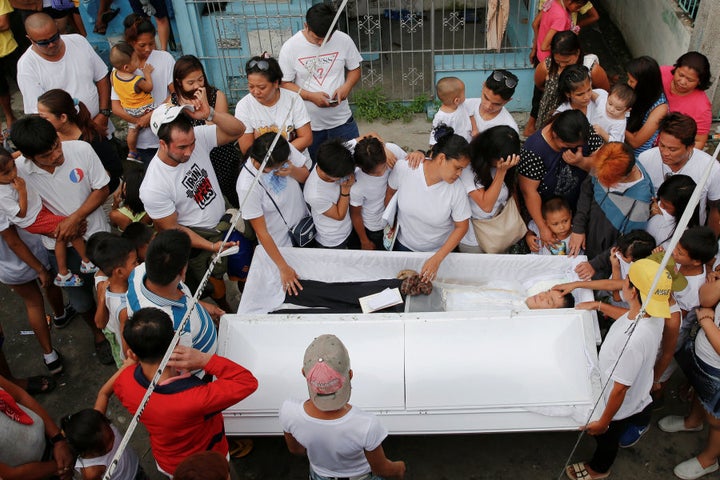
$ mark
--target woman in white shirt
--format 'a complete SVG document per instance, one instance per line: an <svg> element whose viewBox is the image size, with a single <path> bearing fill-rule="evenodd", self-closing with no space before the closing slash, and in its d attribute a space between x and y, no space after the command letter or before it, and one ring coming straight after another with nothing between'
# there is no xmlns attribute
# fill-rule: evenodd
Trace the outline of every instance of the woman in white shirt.
<svg viewBox="0 0 720 480"><path fill-rule="evenodd" d="M704 421L710 425L707 445L702 452L696 456L677 465L674 469L675 476L685 479L695 479L718 470L718 456L720 452L720 311L717 304L720 300L720 281L716 280L705 284L699 290L699 295L701 307L696 310L699 329L695 339L690 338L676 353L675 357L694 390L691 410L688 416L672 415L662 418L658 424L660 429L668 433L683 432L702 432Z"/></svg>
<svg viewBox="0 0 720 480"><path fill-rule="evenodd" d="M500 212L507 202L511 195L515 195L517 178L515 166L519 163L520 143L519 135L512 127L504 125L498 125L482 132L472 140L469 147L470 161L469 167L464 169L460 179L470 199L470 205L472 218L483 219L493 218ZM473 228L469 228L468 232L461 242L459 248L461 252L476 253L481 253Z"/></svg>
<svg viewBox="0 0 720 480"><path fill-rule="evenodd" d="M398 161L389 177L387 199L397 192L398 225L399 229L395 250L405 251L436 252L423 264L420 274L426 280L433 280L443 259L457 247L469 228L470 208L467 195L463 186L458 180L462 172L470 163L467 140L451 131L440 137L432 149L430 158L423 161L422 168L412 169L405 160Z"/></svg>
<svg viewBox="0 0 720 480"><path fill-rule="evenodd" d="M555 112L561 112L567 110L580 110L587 118L591 125L597 124L602 118L605 111L608 95L607 91L599 88L594 90L589 70L583 65L571 65L564 69L559 78L558 83L558 92L560 105Z"/></svg>
<svg viewBox="0 0 720 480"><path fill-rule="evenodd" d="M297 273L284 259L278 248L292 246L288 230L299 222L308 212L299 183L304 183L309 173L307 166L308 160L293 147L281 136L270 156L263 171L259 173L259 168L269 149L276 134L269 132L257 138L250 147L247 160L241 169L237 184L237 193L241 204L250 190L249 195L242 208L243 219L248 220L256 233L258 240L280 271L281 281L288 294L296 295L298 289L302 289ZM258 184L251 189L255 176L260 176Z"/></svg>
<svg viewBox="0 0 720 480"><path fill-rule="evenodd" d="M297 93L279 87L283 73L276 59L264 55L251 58L246 65L246 70L249 93L237 103L235 114L246 126L245 134L237 141L241 151L246 154L255 139L267 132L276 132L282 127L284 137L289 142L299 151L305 154L308 147L312 142L312 133L309 116L305 104ZM288 122L283 126L284 121Z"/></svg>

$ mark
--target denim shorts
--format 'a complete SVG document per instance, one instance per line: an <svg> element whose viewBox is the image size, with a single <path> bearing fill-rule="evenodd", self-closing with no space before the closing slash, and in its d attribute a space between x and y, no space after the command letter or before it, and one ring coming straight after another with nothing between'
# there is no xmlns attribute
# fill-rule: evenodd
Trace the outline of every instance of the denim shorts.
<svg viewBox="0 0 720 480"><path fill-rule="evenodd" d="M705 410L714 417L720 419L720 370L709 365L696 356L695 349L695 339L689 338L682 347L675 355L676 360L688 379Z"/></svg>

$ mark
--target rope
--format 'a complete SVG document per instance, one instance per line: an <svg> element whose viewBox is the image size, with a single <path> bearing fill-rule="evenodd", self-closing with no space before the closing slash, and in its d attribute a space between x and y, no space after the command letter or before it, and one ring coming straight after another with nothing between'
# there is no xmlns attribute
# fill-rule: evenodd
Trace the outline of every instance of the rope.
<svg viewBox="0 0 720 480"><path fill-rule="evenodd" d="M180 339L180 335L196 306L214 267L221 258L220 254L241 217L241 212L250 194L257 184L261 176L257 175L253 180L238 209L231 219L231 227L222 240L217 254L212 259L196 291L188 305L186 312L181 321L146 391L136 412L133 416L112 460L103 476L103 480L110 480L117 467L119 460L127 447L147 404L159 381L160 377ZM348 0L343 0L314 58L311 66L306 66L310 74L302 88L306 87L313 78L312 70L317 63L320 53L329 39ZM293 110L292 106L300 95L292 97L292 103L259 168L259 172L262 172L272 154Z"/></svg>
<svg viewBox="0 0 720 480"><path fill-rule="evenodd" d="M671 256L670 253L674 250L686 228L693 214L695 208L698 204L704 188L708 180L713 167L716 163L718 155L720 152L720 145L718 145L712 157L713 161L709 162L699 182L696 186L680 219L660 264L660 267L652 282L649 292L654 292L668 262ZM557 477L558 480L562 480L565 476L565 472L570 463L572 458L576 451L588 425L590 422L600 402L606 389L611 381L612 374L615 370L620 360L635 329L636 324L645 316L647 304L652 296L649 293L642 304L636 320L631 326L628 337L605 383L602 387L600 394L597 401L593 407L568 457L562 470Z"/></svg>

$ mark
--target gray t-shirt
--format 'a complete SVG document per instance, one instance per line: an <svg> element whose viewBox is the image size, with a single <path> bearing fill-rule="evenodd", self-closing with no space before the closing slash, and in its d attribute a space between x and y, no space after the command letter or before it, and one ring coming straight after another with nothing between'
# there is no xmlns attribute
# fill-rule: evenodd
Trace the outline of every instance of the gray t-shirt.
<svg viewBox="0 0 720 480"><path fill-rule="evenodd" d="M45 448L44 422L35 412L19 404L17 405L33 419L32 425L25 425L11 419L3 413L0 413L0 462L12 466L12 467L42 460L42 456Z"/></svg>

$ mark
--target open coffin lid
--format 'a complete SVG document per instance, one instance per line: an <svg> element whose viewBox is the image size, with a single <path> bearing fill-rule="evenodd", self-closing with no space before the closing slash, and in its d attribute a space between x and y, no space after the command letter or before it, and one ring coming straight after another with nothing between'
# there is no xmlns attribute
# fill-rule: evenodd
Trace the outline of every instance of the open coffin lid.
<svg viewBox="0 0 720 480"><path fill-rule="evenodd" d="M258 392L225 412L226 429L229 434L281 434L277 413L282 402L289 397L307 398L306 385L300 372L305 348L318 335L331 332L341 338L349 350L354 373L351 403L381 416L384 425L393 433L439 433L575 429L584 424L600 391L596 349L596 320L592 312L570 309L523 311L378 313L372 314L320 314L264 315L266 311L277 308L283 302L277 270L262 249L258 247L238 314L223 316L220 332L220 353L250 369L259 380ZM390 252L368 252L286 249L282 253L302 278L330 281L366 280L392 277L403 268L419 269L429 254ZM542 278L556 283L573 280L575 260L535 256L450 255L443 263L438 276L471 283L497 279L512 280L507 273L512 270L521 278ZM579 291L580 300L590 293Z"/></svg>

